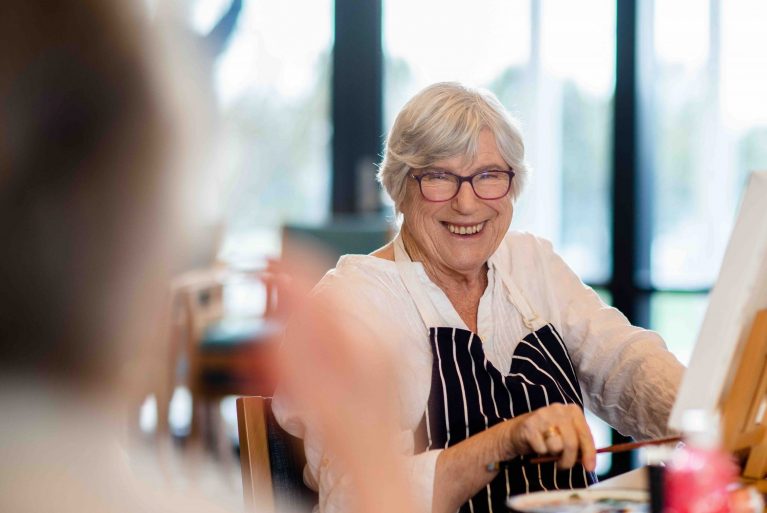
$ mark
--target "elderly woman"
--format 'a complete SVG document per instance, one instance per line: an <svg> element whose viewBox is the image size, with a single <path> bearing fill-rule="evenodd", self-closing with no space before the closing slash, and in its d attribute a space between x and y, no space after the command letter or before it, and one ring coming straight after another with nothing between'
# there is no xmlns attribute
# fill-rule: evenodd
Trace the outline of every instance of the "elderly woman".
<svg viewBox="0 0 767 513"><path fill-rule="evenodd" d="M351 309L343 313L365 325L377 343L390 347L397 355L398 376L395 385L401 406L402 424L410 435L412 482L424 511L503 511L506 496L540 490L584 487L594 482L595 446L583 413L585 406L623 433L639 438L662 436L683 369L657 334L632 326L620 312L604 304L554 252L550 243L527 233L509 232L515 202L527 177L522 138L514 122L493 94L449 82L428 86L407 103L397 117L387 142L379 177L402 219L401 230L393 242L369 255L344 255L314 290L317 297L342 298ZM279 397L274 407L281 424L306 438L309 478L319 485L321 510L343 510L346 488L309 424ZM557 463L532 464L527 454L558 454Z"/></svg>

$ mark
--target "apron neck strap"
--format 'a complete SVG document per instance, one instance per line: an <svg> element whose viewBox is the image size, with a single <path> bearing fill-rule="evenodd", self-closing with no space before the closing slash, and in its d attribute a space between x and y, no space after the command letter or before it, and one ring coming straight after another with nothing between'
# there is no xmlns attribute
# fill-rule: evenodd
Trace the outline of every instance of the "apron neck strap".
<svg viewBox="0 0 767 513"><path fill-rule="evenodd" d="M500 247L490 260L496 272L500 274L501 279L506 289L510 301L518 311L522 317L524 325L532 331L536 331L546 324L537 313L531 305L527 298L511 277L509 270L509 266L511 259L505 242L502 242ZM506 265L495 265L498 260Z"/></svg>

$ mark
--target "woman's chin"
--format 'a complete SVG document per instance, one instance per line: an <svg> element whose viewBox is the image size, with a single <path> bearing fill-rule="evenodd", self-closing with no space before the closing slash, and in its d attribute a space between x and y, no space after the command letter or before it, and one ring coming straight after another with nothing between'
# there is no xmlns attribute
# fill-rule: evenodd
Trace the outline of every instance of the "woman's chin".
<svg viewBox="0 0 767 513"><path fill-rule="evenodd" d="M486 263L489 256L484 253L476 253L472 252L468 254L464 252L461 252L457 254L444 255L443 258L447 266L454 271L463 274L469 274L481 271Z"/></svg>
<svg viewBox="0 0 767 513"><path fill-rule="evenodd" d="M456 269L460 268L469 270L482 267L499 246L499 242L495 240L491 233L484 231L469 235L452 234L448 232L446 236L446 242L443 247L442 258L454 264Z"/></svg>

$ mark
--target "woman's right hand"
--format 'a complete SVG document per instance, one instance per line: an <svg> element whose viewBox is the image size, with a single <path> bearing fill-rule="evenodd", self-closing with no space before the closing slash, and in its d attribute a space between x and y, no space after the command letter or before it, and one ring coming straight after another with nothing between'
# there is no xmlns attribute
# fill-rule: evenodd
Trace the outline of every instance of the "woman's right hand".
<svg viewBox="0 0 767 513"><path fill-rule="evenodd" d="M580 459L587 471L593 471L596 466L596 451L592 435L581 408L574 404L564 404L556 403L506 421L506 442L509 452L509 458L528 453L559 455L558 468L569 469Z"/></svg>

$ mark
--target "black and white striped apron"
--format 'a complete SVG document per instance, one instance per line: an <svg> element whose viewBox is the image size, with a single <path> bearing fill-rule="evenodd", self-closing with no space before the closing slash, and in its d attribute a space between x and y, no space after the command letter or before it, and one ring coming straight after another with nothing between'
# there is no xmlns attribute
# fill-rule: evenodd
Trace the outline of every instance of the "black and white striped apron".
<svg viewBox="0 0 767 513"><path fill-rule="evenodd" d="M572 403L584 407L577 377L563 341L554 326L540 319L505 270L496 268L502 279L510 300L520 313L531 332L519 342L513 354L510 369L502 372L487 360L479 335L465 329L439 326L443 318L436 310L413 267L399 237L395 240L395 259L404 282L429 330L429 337L433 357L431 387L427 408L421 428L426 442L425 450L448 447L503 421L553 403ZM505 512L507 496L542 490L582 488L596 482L595 476L578 463L572 469L558 471L554 463L532 464L523 456L506 463L494 480L462 506L461 513Z"/></svg>

